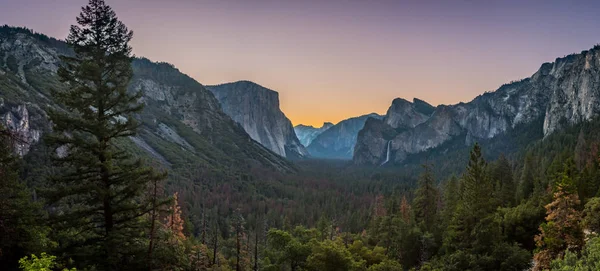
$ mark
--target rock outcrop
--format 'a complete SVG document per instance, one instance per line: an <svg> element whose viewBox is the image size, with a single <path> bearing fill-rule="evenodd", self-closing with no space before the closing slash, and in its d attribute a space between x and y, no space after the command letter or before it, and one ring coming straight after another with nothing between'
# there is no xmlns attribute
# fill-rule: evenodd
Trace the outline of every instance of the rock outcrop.
<svg viewBox="0 0 600 271"><path fill-rule="evenodd" d="M317 127L305 125L301 124L294 127L294 130L298 138L303 146L308 147L316 137L325 131L333 126L334 126L334 124L330 122L325 122L322 126L317 128Z"/></svg>
<svg viewBox="0 0 600 271"><path fill-rule="evenodd" d="M41 134L40 130L31 127L30 113L28 107L25 103L13 106L5 105L3 101L0 101L0 120L2 127L8 128L13 134L13 149L18 155L22 156L27 154L33 144L39 142ZM41 112L38 107L34 112ZM36 105L30 105L31 107Z"/></svg>
<svg viewBox="0 0 600 271"><path fill-rule="evenodd" d="M353 159L355 163L377 165L386 160L387 142L391 142L391 163L400 163L409 155L437 147L445 142L462 137L466 145L481 139L490 139L519 125L532 123L538 119L543 118L543 131L545 136L568 125L573 125L600 115L600 47L597 46L590 50L558 59L553 63L546 63L533 75L529 78L503 85L498 90L480 95L470 102L446 106L446 105L437 106L429 118L423 121L423 117L410 110L397 110L398 105L392 104L383 123L370 123L360 132ZM408 127L403 128L397 123L406 123ZM390 130L396 130L390 135ZM409 126L415 124L414 128Z"/></svg>
<svg viewBox="0 0 600 271"><path fill-rule="evenodd" d="M331 127L316 137L307 148L311 156L318 158L336 159L351 160L359 131L364 127L365 123L368 119L380 119L383 117L374 113L344 120Z"/></svg>
<svg viewBox="0 0 600 271"><path fill-rule="evenodd" d="M207 87L215 96L219 101L224 112L243 127L250 137L272 151L284 157L292 159L298 159L307 157L308 153L297 137L291 122L280 109L279 104L279 96L277 92L266 88L249 81L239 81L236 82Z"/></svg>
<svg viewBox="0 0 600 271"><path fill-rule="evenodd" d="M143 95L142 100L146 105L143 112L136 116L142 124L136 137L132 137L131 141L122 143L132 148L136 146L150 157L167 166L184 163L207 169L228 168L233 166L246 167L253 165L268 167L283 171L290 171L294 168L289 162L252 140L246 132L221 110L220 104L211 92L198 82L177 70L173 65L136 58L132 64L134 75L130 84L130 91L141 91ZM57 90L67 87L58 80L56 72L61 64L60 55L72 54L64 42L39 34L34 34L29 29L0 26L0 122L26 141L15 147L18 154L25 155L43 134L50 130L50 124L45 113L47 109L58 107L50 93L51 88Z"/></svg>

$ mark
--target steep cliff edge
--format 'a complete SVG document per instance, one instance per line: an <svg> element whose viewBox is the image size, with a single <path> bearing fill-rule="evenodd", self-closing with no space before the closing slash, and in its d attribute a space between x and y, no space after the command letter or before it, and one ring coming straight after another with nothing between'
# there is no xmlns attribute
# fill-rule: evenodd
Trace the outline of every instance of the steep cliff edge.
<svg viewBox="0 0 600 271"><path fill-rule="evenodd" d="M297 137L295 133L291 122L280 109L279 104L279 96L277 92L266 88L249 81L240 81L236 82L207 87L215 96L219 101L224 112L243 127L250 137L272 151L284 157L292 159L297 159L307 157L308 153Z"/></svg>
<svg viewBox="0 0 600 271"><path fill-rule="evenodd" d="M360 133L353 159L356 164L378 165L386 159L387 140L391 142L392 163L401 163L408 155L417 153L434 148L450 140L455 140L459 136L466 145L475 141L493 138L519 125L532 123L542 117L544 137L567 125L577 124L582 121L589 120L600 114L600 47L597 46L590 50L558 59L553 63L546 63L533 75L529 78L503 85L498 90L480 95L470 102L446 106L438 106L427 120L412 127L397 129L396 121L388 121L377 125L388 125L383 128L376 125L369 125ZM393 103L385 119L394 120L400 119L404 116L414 124L423 121L419 115L395 109ZM377 131L390 129L396 129L396 133L386 139Z"/></svg>
<svg viewBox="0 0 600 271"><path fill-rule="evenodd" d="M123 143L142 154L169 166L180 167L184 165L192 165L197 168L220 169L238 166L242 168L252 165L259 165L283 171L294 170L289 162L270 151L251 139L248 134L224 113L215 97L198 82L177 70L173 65L166 63L157 63L144 59L135 59L132 64L134 76L130 84L130 91L142 91L145 110L137 116L142 122L138 135L130 141ZM21 28L7 27L0 27L0 121L27 140L14 147L21 155L25 155L31 148L50 128L45 112L47 108L57 106L50 94L51 89L64 88L56 73L61 62L60 55L71 53L64 42Z"/></svg>

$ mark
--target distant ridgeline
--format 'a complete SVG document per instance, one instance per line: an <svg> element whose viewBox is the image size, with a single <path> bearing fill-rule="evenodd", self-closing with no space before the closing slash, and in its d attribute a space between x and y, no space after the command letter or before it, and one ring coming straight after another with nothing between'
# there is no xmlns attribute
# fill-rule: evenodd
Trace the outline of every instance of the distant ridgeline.
<svg viewBox="0 0 600 271"><path fill-rule="evenodd" d="M154 63L146 59L142 58L133 60L134 77L130 85L131 91L143 91L143 101L146 105L144 112L139 117L143 124L138 137L132 138L128 144L134 144L144 150L143 154L165 165L177 167L181 165L198 163L215 168L243 167L249 164L259 165L282 171L293 171L293 165L251 140L248 135L227 116L221 110L218 102L211 93L195 80L180 72L173 65L166 63ZM63 87L55 74L61 62L60 54L71 54L64 42L25 29L5 26L0 29L0 83L2 104L0 108L1 116L5 123L29 140L22 148L22 154L27 154L30 148L48 128L44 112L47 106L54 106L49 90Z"/></svg>
<svg viewBox="0 0 600 271"><path fill-rule="evenodd" d="M435 160L440 153L446 156L454 150L462 149L465 153L474 142L485 142L489 145L483 148L490 153L504 152L508 154L517 149L514 143L518 143L523 146L536 139L543 138L564 127L593 119L600 114L600 45L590 50L558 59L553 63L544 63L537 72L528 78L501 86L498 90L480 95L470 102L453 105L440 105L434 108L422 101L415 99L413 103L400 99L394 100L385 117L381 120L371 119L366 122L364 129L360 131L353 156L354 163L360 165L378 165L411 164L413 160L423 161L425 157Z"/></svg>

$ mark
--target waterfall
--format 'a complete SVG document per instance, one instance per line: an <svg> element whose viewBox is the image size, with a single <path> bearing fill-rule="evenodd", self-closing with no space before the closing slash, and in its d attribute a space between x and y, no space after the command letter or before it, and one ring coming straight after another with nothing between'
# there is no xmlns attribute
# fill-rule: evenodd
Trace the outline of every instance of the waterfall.
<svg viewBox="0 0 600 271"><path fill-rule="evenodd" d="M391 150L391 141L392 140L388 141L387 145L386 158L384 162L380 164L382 165L379 166L382 166L389 162L390 158Z"/></svg>

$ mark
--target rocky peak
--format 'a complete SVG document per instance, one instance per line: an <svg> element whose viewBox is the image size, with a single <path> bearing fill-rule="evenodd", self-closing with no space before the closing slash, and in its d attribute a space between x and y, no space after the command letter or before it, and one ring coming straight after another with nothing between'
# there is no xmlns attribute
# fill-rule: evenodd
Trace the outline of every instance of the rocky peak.
<svg viewBox="0 0 600 271"><path fill-rule="evenodd" d="M142 91L142 100L146 105L142 113L136 116L141 124L138 135L129 142L125 142L133 147L137 146L163 164L168 165L182 162L195 163L221 169L229 168L233 165L247 165L249 162L283 171L292 170L291 164L251 139L246 132L221 110L219 103L211 92L195 80L179 71L171 64L153 62L147 59L135 58L132 64L134 74L129 86L131 91ZM56 72L61 62L60 56L73 53L64 42L31 31L26 28L0 27L0 98L0 121L21 137L26 139L26 144L14 147L21 156L29 151L32 144L39 140L42 132L47 132L50 127L45 110L57 106L51 96L49 89L60 89L65 87L58 79Z"/></svg>
<svg viewBox="0 0 600 271"><path fill-rule="evenodd" d="M401 98L397 98L393 100L392 104L388 110L384 119L384 122L394 128L414 127L426 121L433 110L429 109L433 107L426 102L416 99L414 103Z"/></svg>
<svg viewBox="0 0 600 271"><path fill-rule="evenodd" d="M554 63L544 63L537 72L530 77L503 85L495 91L482 94L469 102L435 108L432 113L427 114L428 106L423 110L415 110L416 99L411 103L402 99L395 99L383 123L396 131L390 140L391 152L395 162L401 162L407 155L424 151L439 146L443 143L461 136L466 144L481 139L491 139L518 125L532 123L543 118L543 133L547 135L567 125L571 125L600 115L600 47L596 46L591 50L557 59ZM366 125L365 128L374 130L360 132L354 157L355 163L377 164L384 160L383 155L385 144L367 137L374 136L383 138L391 135L378 133L383 127Z"/></svg>
<svg viewBox="0 0 600 271"><path fill-rule="evenodd" d="M545 112L545 116L543 129L545 136L566 125L570 125L591 119L600 114L600 46L597 46L592 49L581 53L557 59L546 73L546 80L551 82L547 91L551 92L551 97ZM545 68L548 69L549 65Z"/></svg>
<svg viewBox="0 0 600 271"><path fill-rule="evenodd" d="M246 132L255 140L272 151L284 157L292 158L296 159L306 157L308 153L297 137L290 120L285 115L279 108L279 97L277 92L249 81L239 81L236 82L207 87L214 95L218 100L224 112L243 127Z"/></svg>

